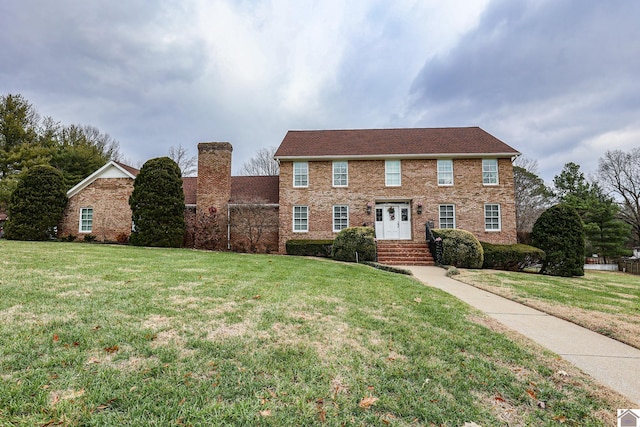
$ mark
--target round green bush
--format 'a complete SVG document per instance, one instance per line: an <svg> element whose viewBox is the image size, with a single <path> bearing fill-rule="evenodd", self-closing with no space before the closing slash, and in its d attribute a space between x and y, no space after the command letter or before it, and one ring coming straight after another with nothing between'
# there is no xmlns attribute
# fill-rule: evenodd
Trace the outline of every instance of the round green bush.
<svg viewBox="0 0 640 427"><path fill-rule="evenodd" d="M332 258L342 261L351 262L375 261L376 253L375 232L373 228L369 227L350 227L340 231L333 243L332 254Z"/></svg>
<svg viewBox="0 0 640 427"><path fill-rule="evenodd" d="M541 249L547 254L542 266L541 273L549 275L566 277L579 276L584 276L584 260L585 240L584 227L578 212L571 206L564 204L558 204L546 210L534 224L532 232L532 245Z"/></svg>
<svg viewBox="0 0 640 427"><path fill-rule="evenodd" d="M482 246L476 237L471 233L463 230L455 229L438 229L433 231L435 238L442 238L443 246L443 264L457 267L468 268L482 268L484 258Z"/></svg>

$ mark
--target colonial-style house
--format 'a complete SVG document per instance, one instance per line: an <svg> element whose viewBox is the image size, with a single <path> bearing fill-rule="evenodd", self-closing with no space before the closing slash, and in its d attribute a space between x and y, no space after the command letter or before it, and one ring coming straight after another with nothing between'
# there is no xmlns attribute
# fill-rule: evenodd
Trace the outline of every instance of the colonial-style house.
<svg viewBox="0 0 640 427"><path fill-rule="evenodd" d="M183 178L187 224L185 246L207 248L285 253L286 241L293 239L333 239L342 228L363 225L373 226L380 246L392 241L402 253L411 253L413 244L426 249L425 224L430 221L438 228L459 228L472 232L479 240L496 243L516 243L516 228L512 161L519 152L478 127L450 128L288 131L274 157L280 163L280 175L276 177L249 177L231 176L231 145L227 143L202 143L198 145L198 176ZM126 239L131 230L131 214L128 204L137 170L112 161L68 191L69 201L59 234L79 236L90 233L100 240L117 241ZM416 261L429 255L418 251Z"/></svg>

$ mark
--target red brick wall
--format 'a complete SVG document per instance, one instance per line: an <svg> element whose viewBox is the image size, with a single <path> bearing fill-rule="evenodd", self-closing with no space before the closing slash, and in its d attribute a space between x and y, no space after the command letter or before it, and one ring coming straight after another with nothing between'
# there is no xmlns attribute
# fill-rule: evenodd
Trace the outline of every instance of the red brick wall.
<svg viewBox="0 0 640 427"><path fill-rule="evenodd" d="M293 188L293 162L283 161L280 166L280 224L279 251L284 254L286 241L292 239L333 239L337 233L332 232L332 206L338 204L349 205L349 226L356 226L365 224L373 226L375 219L375 209L367 213L367 203L374 205L376 201L389 200L410 201L412 212L412 240L425 241L424 223L432 219L438 227L438 204L454 204L456 208L456 227L473 233L482 241L497 243L516 243L515 209L513 183L513 171L510 159L499 159L499 186L486 186L482 184L482 159L454 159L454 185L447 187L437 186L437 161L433 159L401 160L402 183L401 187L385 187L385 160L349 161L349 186L344 188L332 186L332 161L309 162L309 188ZM484 224L484 203L501 204L501 232L486 232ZM292 216L293 205L309 205L309 233L293 232ZM423 204L423 214L417 214L418 202Z"/></svg>
<svg viewBox="0 0 640 427"><path fill-rule="evenodd" d="M132 216L128 201L133 189L133 180L129 178L102 178L96 180L77 194L70 198L67 206L64 212L62 221L59 227L58 235L64 238L72 234L80 239L89 234L95 235L98 241L117 241L120 234L130 236L132 223ZM93 227L90 233L80 233L79 228L80 208L93 208Z"/></svg>
<svg viewBox="0 0 640 427"><path fill-rule="evenodd" d="M227 207L231 193L231 167L232 145L227 142L208 142L198 144L198 165L196 215L198 220L195 235L195 247L205 249L227 249Z"/></svg>

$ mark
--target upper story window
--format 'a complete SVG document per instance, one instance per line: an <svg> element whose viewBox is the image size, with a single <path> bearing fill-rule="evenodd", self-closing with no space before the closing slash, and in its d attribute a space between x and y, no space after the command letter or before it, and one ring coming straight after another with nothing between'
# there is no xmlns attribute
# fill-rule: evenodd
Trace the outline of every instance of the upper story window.
<svg viewBox="0 0 640 427"><path fill-rule="evenodd" d="M338 187L344 187L348 186L348 161L333 161L333 186Z"/></svg>
<svg viewBox="0 0 640 427"><path fill-rule="evenodd" d="M347 205L333 205L333 231L338 232L345 228L347 228L349 224L349 210Z"/></svg>
<svg viewBox="0 0 640 427"><path fill-rule="evenodd" d="M385 186L401 186L401 160L385 160Z"/></svg>
<svg viewBox="0 0 640 427"><path fill-rule="evenodd" d="M293 232L308 232L308 206L293 206Z"/></svg>
<svg viewBox="0 0 640 427"><path fill-rule="evenodd" d="M498 163L497 159L482 159L482 170L483 184L488 185L494 185L499 183L498 178Z"/></svg>
<svg viewBox="0 0 640 427"><path fill-rule="evenodd" d="M308 187L308 162L293 162L293 187Z"/></svg>
<svg viewBox="0 0 640 427"><path fill-rule="evenodd" d="M456 228L455 221L455 206L451 204L447 205L439 205L439 228L449 228L454 229Z"/></svg>
<svg viewBox="0 0 640 427"><path fill-rule="evenodd" d="M79 232L87 233L92 231L93 213L93 208L80 208L80 215Z"/></svg>
<svg viewBox="0 0 640 427"><path fill-rule="evenodd" d="M444 186L449 185L453 185L453 160L437 160L437 169L438 185L442 185Z"/></svg>
<svg viewBox="0 0 640 427"><path fill-rule="evenodd" d="M499 204L485 204L485 231L501 231L500 205Z"/></svg>

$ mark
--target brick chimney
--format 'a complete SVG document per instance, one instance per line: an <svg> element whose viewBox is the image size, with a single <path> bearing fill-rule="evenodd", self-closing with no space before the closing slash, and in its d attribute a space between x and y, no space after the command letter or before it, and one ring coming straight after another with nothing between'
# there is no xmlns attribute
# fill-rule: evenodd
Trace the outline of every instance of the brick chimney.
<svg viewBox="0 0 640 427"><path fill-rule="evenodd" d="M198 221L202 222L204 216L210 224L206 225L201 224L196 229L196 247L208 249L224 249L227 244L226 228L227 208L231 195L231 169L232 145L227 142L207 142L198 144L198 165L196 211Z"/></svg>

